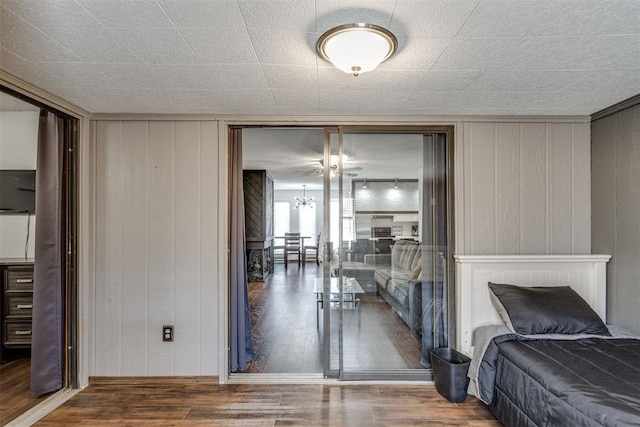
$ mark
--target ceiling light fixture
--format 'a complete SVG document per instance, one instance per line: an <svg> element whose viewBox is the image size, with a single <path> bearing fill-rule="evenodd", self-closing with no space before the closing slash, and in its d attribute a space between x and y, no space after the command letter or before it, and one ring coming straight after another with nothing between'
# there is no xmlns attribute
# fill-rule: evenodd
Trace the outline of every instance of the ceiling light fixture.
<svg viewBox="0 0 640 427"><path fill-rule="evenodd" d="M326 31L318 40L316 48L319 55L324 59L330 62L339 69L355 76L372 70L395 53L398 45L396 37L388 30L375 24L359 23L352 23L339 26Z"/></svg>
<svg viewBox="0 0 640 427"><path fill-rule="evenodd" d="M313 197L306 198L306 185L303 185L303 197L301 198L295 197L296 203L295 208L297 209L301 207L302 208L309 206L311 208L313 207L312 203L314 199Z"/></svg>
<svg viewBox="0 0 640 427"><path fill-rule="evenodd" d="M394 189L398 189L399 187L398 178L396 178L395 181L394 185Z"/></svg>
<svg viewBox="0 0 640 427"><path fill-rule="evenodd" d="M363 182L362 188L365 189L369 188L367 186L367 184L366 179L364 179Z"/></svg>

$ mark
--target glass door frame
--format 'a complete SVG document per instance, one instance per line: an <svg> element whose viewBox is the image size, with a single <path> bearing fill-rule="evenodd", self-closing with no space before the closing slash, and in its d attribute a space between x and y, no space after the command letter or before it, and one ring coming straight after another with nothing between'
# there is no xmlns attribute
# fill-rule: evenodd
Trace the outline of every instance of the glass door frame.
<svg viewBox="0 0 640 427"><path fill-rule="evenodd" d="M447 220L446 235L447 239L446 284L448 291L447 305L449 309L447 313L448 328L445 332L447 341L451 343L455 342L455 305L453 259L455 238L454 231L454 126L384 126L349 125L345 126L324 126L323 225L324 240L323 253L323 260L331 260L334 253L330 237L331 225L331 169L332 135L338 134L338 166L334 172L337 179L338 191L338 211L340 216L338 227L338 245L342 245L343 235L343 156L344 152L343 135L347 133L370 133L415 134L429 135L444 134L446 139L446 210ZM325 378L336 378L342 381L357 380L433 380L432 369L404 369L345 371L343 360L343 330L344 326L342 309L339 310L337 325L331 325L330 308L331 304L323 304L323 330L322 334L323 346L323 374ZM323 265L323 301L330 301L331 272L330 263L325 261ZM338 327L338 370L331 368L331 339L332 327ZM343 281L343 260L342 251L338 250L338 290L339 306L343 307L342 285ZM421 208L423 219L427 216L423 203Z"/></svg>

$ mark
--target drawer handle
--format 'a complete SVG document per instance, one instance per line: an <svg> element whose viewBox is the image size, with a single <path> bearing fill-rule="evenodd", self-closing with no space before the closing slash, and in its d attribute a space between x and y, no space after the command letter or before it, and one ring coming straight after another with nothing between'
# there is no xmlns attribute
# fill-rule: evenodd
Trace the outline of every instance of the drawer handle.
<svg viewBox="0 0 640 427"><path fill-rule="evenodd" d="M33 283L33 279L29 278L27 279L16 279L16 283Z"/></svg>
<svg viewBox="0 0 640 427"><path fill-rule="evenodd" d="M30 330L23 330L25 331L20 330L16 330L15 333L15 335L31 335L32 331Z"/></svg>
<svg viewBox="0 0 640 427"><path fill-rule="evenodd" d="M31 309L33 308L33 304L17 304L17 309Z"/></svg>

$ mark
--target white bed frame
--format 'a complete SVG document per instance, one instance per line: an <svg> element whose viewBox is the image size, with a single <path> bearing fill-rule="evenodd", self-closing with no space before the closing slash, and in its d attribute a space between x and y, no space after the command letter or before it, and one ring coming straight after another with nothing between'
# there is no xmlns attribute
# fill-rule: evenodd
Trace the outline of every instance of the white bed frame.
<svg viewBox="0 0 640 427"><path fill-rule="evenodd" d="M608 255L456 255L456 286L455 290L456 310L456 349L470 356L473 352L473 330L479 326L491 324L504 324L491 302L487 282L502 283L525 286L554 286L569 285L584 298L601 318L606 322L606 263L611 259Z"/></svg>

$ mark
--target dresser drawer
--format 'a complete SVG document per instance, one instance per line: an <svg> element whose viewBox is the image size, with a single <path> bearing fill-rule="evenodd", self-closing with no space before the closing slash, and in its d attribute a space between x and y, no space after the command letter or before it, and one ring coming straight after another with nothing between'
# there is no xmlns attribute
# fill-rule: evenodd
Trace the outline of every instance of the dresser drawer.
<svg viewBox="0 0 640 427"><path fill-rule="evenodd" d="M31 317L33 310L33 294L28 292L18 292L14 293L5 293L5 300L4 315L5 319L19 317Z"/></svg>
<svg viewBox="0 0 640 427"><path fill-rule="evenodd" d="M5 273L5 291L29 291L33 290L33 266L15 266L6 268Z"/></svg>
<svg viewBox="0 0 640 427"><path fill-rule="evenodd" d="M4 322L4 332L3 336L4 340L3 345L8 346L17 346L30 345L32 334L32 325L30 321L28 322Z"/></svg>

